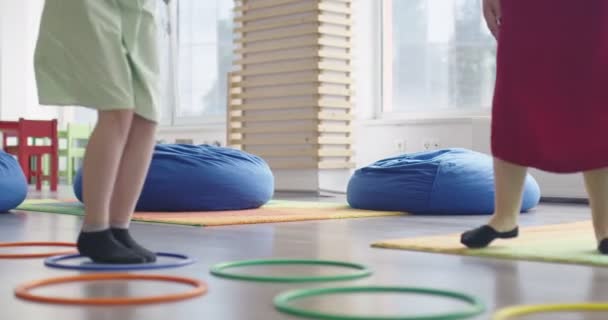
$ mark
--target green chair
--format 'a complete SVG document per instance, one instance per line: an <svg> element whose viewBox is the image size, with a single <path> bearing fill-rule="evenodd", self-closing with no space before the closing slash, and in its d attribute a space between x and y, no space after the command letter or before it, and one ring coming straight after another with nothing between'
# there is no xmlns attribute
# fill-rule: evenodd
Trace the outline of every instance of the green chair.
<svg viewBox="0 0 608 320"><path fill-rule="evenodd" d="M66 159L66 163L65 170L60 170L59 174L61 178L65 178L67 184L71 185L77 170L78 170L77 163L85 158L84 157L86 148L86 144L92 132L92 125L73 124L69 123L66 130L59 132L59 157ZM61 144L61 140L65 140L65 145Z"/></svg>

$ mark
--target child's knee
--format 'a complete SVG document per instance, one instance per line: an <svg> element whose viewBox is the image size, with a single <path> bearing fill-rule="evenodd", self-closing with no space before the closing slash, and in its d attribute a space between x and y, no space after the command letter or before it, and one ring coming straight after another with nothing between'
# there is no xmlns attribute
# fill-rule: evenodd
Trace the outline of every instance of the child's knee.
<svg viewBox="0 0 608 320"><path fill-rule="evenodd" d="M157 123L153 121L147 119L143 117L136 114L135 114L133 119L132 126L137 128L141 130L147 131L154 132L157 126Z"/></svg>
<svg viewBox="0 0 608 320"><path fill-rule="evenodd" d="M114 135L121 137L127 137L129 133L132 124L133 118L133 112L128 110L115 110L111 111L100 111L98 115L97 128L98 130L102 130Z"/></svg>

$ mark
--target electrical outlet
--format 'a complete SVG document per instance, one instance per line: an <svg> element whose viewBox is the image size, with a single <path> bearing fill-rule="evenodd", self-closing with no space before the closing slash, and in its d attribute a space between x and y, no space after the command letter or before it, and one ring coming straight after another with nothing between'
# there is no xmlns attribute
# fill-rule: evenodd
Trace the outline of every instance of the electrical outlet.
<svg viewBox="0 0 608 320"><path fill-rule="evenodd" d="M394 144L395 148L395 151L401 153L405 153L407 150L407 141L405 140L395 140Z"/></svg>
<svg viewBox="0 0 608 320"><path fill-rule="evenodd" d="M441 144L439 140L437 139L435 139L431 141L432 145L432 149L435 149L436 150L441 148Z"/></svg>
<svg viewBox="0 0 608 320"><path fill-rule="evenodd" d="M426 150L434 150L439 149L441 148L441 144L439 140L437 139L428 139L423 141L423 149Z"/></svg>
<svg viewBox="0 0 608 320"><path fill-rule="evenodd" d="M432 149L432 145L433 145L431 141L432 140L425 140L423 143L423 149L426 150L430 150Z"/></svg>

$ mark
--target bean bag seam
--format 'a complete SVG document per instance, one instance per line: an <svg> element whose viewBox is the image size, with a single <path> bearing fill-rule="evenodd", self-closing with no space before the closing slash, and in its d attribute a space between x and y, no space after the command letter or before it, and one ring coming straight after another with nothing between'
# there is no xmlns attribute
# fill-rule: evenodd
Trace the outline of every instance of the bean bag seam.
<svg viewBox="0 0 608 320"><path fill-rule="evenodd" d="M440 160L437 166L436 166L433 178L433 182L431 186L431 187L427 201L427 208L431 210L433 209L432 206L432 200L434 192L435 192L438 174L440 173L440 169L443 162L441 161Z"/></svg>

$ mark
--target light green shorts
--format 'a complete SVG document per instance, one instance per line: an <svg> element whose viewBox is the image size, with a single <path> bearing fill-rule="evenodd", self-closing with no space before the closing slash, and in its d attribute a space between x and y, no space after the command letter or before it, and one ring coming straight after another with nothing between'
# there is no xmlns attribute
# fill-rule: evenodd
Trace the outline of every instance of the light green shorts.
<svg viewBox="0 0 608 320"><path fill-rule="evenodd" d="M88 107L103 111L110 110L131 110L146 119L158 122L158 105L160 101L159 78L159 69L155 12L157 4L155 0L46 0L35 55L35 69L40 103L44 105L68 105Z"/></svg>

